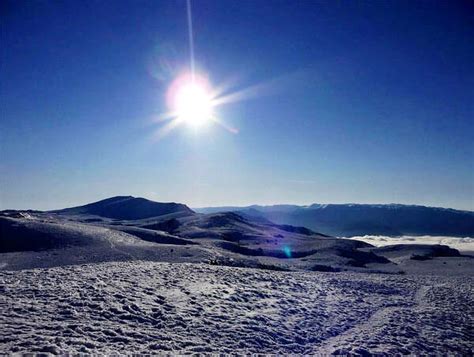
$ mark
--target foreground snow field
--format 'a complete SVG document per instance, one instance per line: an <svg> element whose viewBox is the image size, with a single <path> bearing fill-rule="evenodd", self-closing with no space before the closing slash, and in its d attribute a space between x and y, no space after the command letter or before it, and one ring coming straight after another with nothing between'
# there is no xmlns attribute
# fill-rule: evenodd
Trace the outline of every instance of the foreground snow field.
<svg viewBox="0 0 474 357"><path fill-rule="evenodd" d="M101 353L194 353L198 352L279 353L389 353L451 353L469 355L474 351L474 280L472 276L454 277L352 273L285 272L183 263L177 264L136 261L81 265L41 269L0 272L1 306L0 324L2 328L0 352Z"/></svg>

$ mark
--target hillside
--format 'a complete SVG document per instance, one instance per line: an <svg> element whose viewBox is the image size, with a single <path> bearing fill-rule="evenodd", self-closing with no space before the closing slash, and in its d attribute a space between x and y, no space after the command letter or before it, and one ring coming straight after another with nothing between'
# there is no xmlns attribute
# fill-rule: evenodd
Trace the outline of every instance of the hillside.
<svg viewBox="0 0 474 357"><path fill-rule="evenodd" d="M115 261L141 260L180 263L184 262L281 270L343 271L388 272L400 272L403 268L367 243L356 240L336 238L299 226L274 223L263 217L255 217L254 210L206 214L195 213L183 204L154 202L141 198L127 196L111 198L82 206L48 212L30 211L4 211L0 213L0 266L4 269L19 269ZM424 255L428 258L454 255L451 251L433 247L426 247ZM418 255L418 247L403 247L403 254L409 257Z"/></svg>

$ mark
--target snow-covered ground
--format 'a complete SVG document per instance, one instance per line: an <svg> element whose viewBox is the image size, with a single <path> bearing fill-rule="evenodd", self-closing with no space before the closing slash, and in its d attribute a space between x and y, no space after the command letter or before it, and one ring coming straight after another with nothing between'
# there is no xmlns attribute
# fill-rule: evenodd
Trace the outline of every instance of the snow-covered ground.
<svg viewBox="0 0 474 357"><path fill-rule="evenodd" d="M410 236L394 237L382 236L366 235L364 236L355 236L348 239L352 239L362 241L378 247L383 246L397 244L442 244L461 251L467 251L474 252L474 238L470 237L463 237L465 238L446 236Z"/></svg>
<svg viewBox="0 0 474 357"><path fill-rule="evenodd" d="M391 355L395 353L472 355L474 346L474 277L370 274L360 273L283 272L244 268L213 266L204 264L136 262L112 262L39 269L0 272L1 296L0 323L1 327L0 352L101 353L191 353L195 352L252 353L313 353L352 352L357 354L386 352Z"/></svg>
<svg viewBox="0 0 474 357"><path fill-rule="evenodd" d="M474 345L474 257L442 245L418 244L399 244L383 247L375 247L390 243L453 243L452 239L432 242L425 238L417 240L371 238L370 244L355 240L331 237L300 227L275 224L264 219L249 218L234 213L198 214L186 211L139 219L117 219L114 215L134 214L119 198L120 209L101 211L102 216L81 212L29 212L7 211L0 214L0 353L65 353L121 354L130 353L157 354L219 353L326 354L334 353L363 355L369 353L455 354L472 356ZM471 241L463 240L457 247L460 251L470 250ZM143 212L147 214L149 203L138 200ZM92 203L94 209L105 208ZM161 210L168 205L152 207Z"/></svg>

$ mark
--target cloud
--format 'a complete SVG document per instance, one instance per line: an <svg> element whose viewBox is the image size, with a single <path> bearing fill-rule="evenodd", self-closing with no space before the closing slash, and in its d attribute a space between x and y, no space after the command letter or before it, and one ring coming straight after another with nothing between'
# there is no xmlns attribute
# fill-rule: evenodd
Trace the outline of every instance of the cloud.
<svg viewBox="0 0 474 357"><path fill-rule="evenodd" d="M404 236L397 238L385 236L378 236L367 235L363 236L359 236L351 237L350 239L360 240L376 246L383 246L397 244L443 244L462 251L474 251L474 238L469 237L459 238L461 237L439 236Z"/></svg>

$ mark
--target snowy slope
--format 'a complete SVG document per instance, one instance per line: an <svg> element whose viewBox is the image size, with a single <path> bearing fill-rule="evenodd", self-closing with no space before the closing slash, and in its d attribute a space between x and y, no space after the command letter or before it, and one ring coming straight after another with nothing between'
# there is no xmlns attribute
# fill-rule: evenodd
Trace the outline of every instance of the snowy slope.
<svg viewBox="0 0 474 357"><path fill-rule="evenodd" d="M96 354L129 353L157 354L222 353L324 354L337 353L364 355L370 353L407 354L442 354L471 355L474 347L474 286L472 277L451 277L409 276L369 274L283 272L192 264L174 264L143 262L119 262L0 273L2 295L0 317L2 332L0 352L92 353Z"/></svg>
<svg viewBox="0 0 474 357"><path fill-rule="evenodd" d="M365 252L359 249L371 246L366 243L323 236L303 228L276 225L269 222L254 222L232 213L204 215L196 214L179 218L171 218L167 215L144 220L132 221L107 220L95 218L89 215L68 215L44 213L29 214L27 218L0 217L1 242L0 269L24 269L110 261L143 260L174 262L206 262L214 264L248 267L263 267L288 270L326 270L363 269L370 263L391 264L388 260L369 252Z"/></svg>

